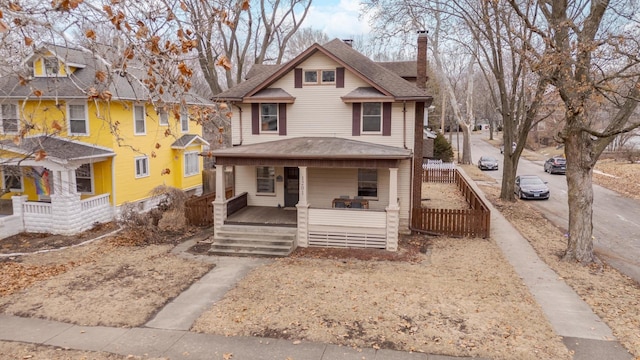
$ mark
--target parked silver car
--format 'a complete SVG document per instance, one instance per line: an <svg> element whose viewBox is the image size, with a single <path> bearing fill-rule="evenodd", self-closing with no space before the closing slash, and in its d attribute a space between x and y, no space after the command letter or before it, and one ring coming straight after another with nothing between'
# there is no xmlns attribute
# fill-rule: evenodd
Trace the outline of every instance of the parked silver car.
<svg viewBox="0 0 640 360"><path fill-rule="evenodd" d="M554 156L554 157L547 159L544 164L544 171L553 174L566 174L566 159L560 156Z"/></svg>
<svg viewBox="0 0 640 360"><path fill-rule="evenodd" d="M481 170L498 170L498 161L496 158L489 156L481 156L478 162L478 168Z"/></svg>
<svg viewBox="0 0 640 360"><path fill-rule="evenodd" d="M521 175L516 177L514 191L520 199L541 199L545 200L550 198L550 191L548 187L544 181L539 177L535 175Z"/></svg>

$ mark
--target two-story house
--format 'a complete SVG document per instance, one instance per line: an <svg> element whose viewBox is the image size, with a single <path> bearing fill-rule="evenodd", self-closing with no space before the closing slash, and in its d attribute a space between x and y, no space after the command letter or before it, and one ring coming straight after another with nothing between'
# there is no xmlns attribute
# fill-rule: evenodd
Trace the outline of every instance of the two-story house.
<svg viewBox="0 0 640 360"><path fill-rule="evenodd" d="M244 247L254 249L253 253L260 253L258 240L262 239L275 244L275 239L269 239L270 227L260 226L254 235L248 235L253 225L276 225L295 228L294 246L332 246L369 247L397 250L398 233L409 232L414 160L414 133L417 120L422 130L424 106L429 106L432 99L427 92L416 85L416 68L426 74L426 34L421 34L418 39L418 51L424 51L421 63L376 63L352 48L350 42L336 39L323 45L315 44L285 65L254 67L244 82L220 94L217 99L231 104L234 111L232 122L233 147L213 151L217 167L234 167L236 198L225 200L223 171L217 171L217 197L214 203L214 252L240 252L242 246L231 247L231 243L239 244L241 238L247 240ZM255 209L255 216L242 223L238 214ZM275 221L282 214L293 221ZM234 202L242 195L245 199L239 204ZM415 160L422 162L422 153Z"/></svg>
<svg viewBox="0 0 640 360"><path fill-rule="evenodd" d="M55 45L44 45L24 61L29 73L11 74L0 77L0 161L2 172L3 201L12 201L13 215L0 217L0 237L23 231L73 234L83 231L97 223L112 221L123 203L137 203L140 210L148 209L154 202L149 193L155 186L168 185L193 193L201 192L202 147L208 144L201 137L201 126L191 119L200 107L212 106L211 102L189 93L183 102L168 98L162 101L150 94L141 77L134 77L133 71L114 73L108 71L108 64L87 51Z"/></svg>

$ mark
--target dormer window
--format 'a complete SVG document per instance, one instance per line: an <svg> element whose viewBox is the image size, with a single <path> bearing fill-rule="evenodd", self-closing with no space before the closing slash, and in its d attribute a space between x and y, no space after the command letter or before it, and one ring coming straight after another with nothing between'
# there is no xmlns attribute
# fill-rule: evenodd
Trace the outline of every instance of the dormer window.
<svg viewBox="0 0 640 360"><path fill-rule="evenodd" d="M336 70L304 70L304 84L310 85L311 84L335 84L336 80Z"/></svg>
<svg viewBox="0 0 640 360"><path fill-rule="evenodd" d="M59 73L60 68L58 59L54 57L45 57L47 58L43 58L44 74L47 76L57 76Z"/></svg>

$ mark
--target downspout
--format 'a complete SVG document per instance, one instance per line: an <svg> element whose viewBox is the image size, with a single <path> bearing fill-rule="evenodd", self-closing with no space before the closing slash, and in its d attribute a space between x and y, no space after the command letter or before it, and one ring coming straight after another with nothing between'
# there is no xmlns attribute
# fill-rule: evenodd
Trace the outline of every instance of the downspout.
<svg viewBox="0 0 640 360"><path fill-rule="evenodd" d="M403 145L404 149L408 149L406 142L406 101L407 100L403 101Z"/></svg>
<svg viewBox="0 0 640 360"><path fill-rule="evenodd" d="M237 107L239 111L239 123L240 139L240 143L238 144L233 144L232 142L232 146L241 146L243 142L243 131L242 116L242 112L243 112L241 107L235 103L232 104Z"/></svg>

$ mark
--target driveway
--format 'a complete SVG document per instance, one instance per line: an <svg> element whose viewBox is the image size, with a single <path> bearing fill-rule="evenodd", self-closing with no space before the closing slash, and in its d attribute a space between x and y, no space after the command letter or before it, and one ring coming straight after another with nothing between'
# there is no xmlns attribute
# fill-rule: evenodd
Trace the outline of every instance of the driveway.
<svg viewBox="0 0 640 360"><path fill-rule="evenodd" d="M598 256L609 264L636 281L640 283L640 201L624 197L615 192L594 184L593 224L594 228L594 248ZM532 161L522 158L519 162L517 174L534 174L539 176L548 183L551 193L551 199L544 201L530 201L531 205L542 212L549 220L562 229L568 229L567 183L564 175L553 175L545 173L543 169L544 160ZM487 155L496 157L499 161L501 171L486 171L485 173L501 182L503 157L498 149L485 141L489 137L487 132L472 134L472 152L474 164L480 156Z"/></svg>

